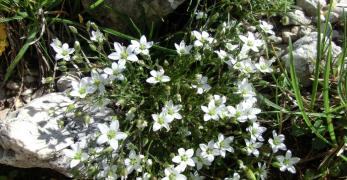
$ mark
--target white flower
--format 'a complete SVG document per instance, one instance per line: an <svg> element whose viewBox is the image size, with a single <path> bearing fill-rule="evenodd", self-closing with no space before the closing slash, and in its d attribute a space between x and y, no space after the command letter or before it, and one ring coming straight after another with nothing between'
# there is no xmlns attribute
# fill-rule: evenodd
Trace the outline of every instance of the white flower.
<svg viewBox="0 0 347 180"><path fill-rule="evenodd" d="M275 35L274 31L271 29L273 29L273 25L270 24L265 21L260 21L260 25L259 25L262 30L266 33L271 35Z"/></svg>
<svg viewBox="0 0 347 180"><path fill-rule="evenodd" d="M134 52L134 48L131 46L126 47L121 45L120 43L115 42L114 44L115 52L111 53L108 57L109 59L113 60L128 61L126 60L134 62L138 61L138 58Z"/></svg>
<svg viewBox="0 0 347 180"><path fill-rule="evenodd" d="M240 180L240 178L241 178L239 174L235 172L233 175L234 176L230 178L226 178L223 180Z"/></svg>
<svg viewBox="0 0 347 180"><path fill-rule="evenodd" d="M236 109L232 106L223 106L218 108L220 109L218 114L221 119L229 118L234 117L235 117L236 113Z"/></svg>
<svg viewBox="0 0 347 180"><path fill-rule="evenodd" d="M209 159L202 157L201 152L202 152L200 148L199 148L196 150L195 157L192 158L196 164L197 171L198 170L200 170L204 165L209 166L211 165L211 162L207 160Z"/></svg>
<svg viewBox="0 0 347 180"><path fill-rule="evenodd" d="M165 113L162 113L158 114L152 114L152 117L154 121L153 127L153 131L157 131L164 127L165 128L166 128L168 132L170 130L169 123L171 122L169 118L171 117L167 117Z"/></svg>
<svg viewBox="0 0 347 180"><path fill-rule="evenodd" d="M219 107L221 106L225 106L224 105L226 102L226 96L214 95L213 96L211 99L211 101L214 101L215 105Z"/></svg>
<svg viewBox="0 0 347 180"><path fill-rule="evenodd" d="M201 109L205 112L204 117L203 116L204 121L208 121L212 119L215 120L219 120L219 114L218 116L219 111L218 106L217 108L214 101L210 101L208 105L209 106L201 106Z"/></svg>
<svg viewBox="0 0 347 180"><path fill-rule="evenodd" d="M92 79L89 77L85 77L80 80L80 82L78 82L72 81L72 91L70 93L71 96L82 98L85 98L87 94L95 92L94 91L94 90L90 88L90 84L92 83Z"/></svg>
<svg viewBox="0 0 347 180"><path fill-rule="evenodd" d="M100 73L96 70L94 68L91 72L91 83L89 88L94 92L98 90L100 94L103 94L105 91L105 84L107 84L107 75L105 74L98 74Z"/></svg>
<svg viewBox="0 0 347 180"><path fill-rule="evenodd" d="M192 149L185 150L184 148L179 148L178 151L178 156L175 156L172 160L173 162L179 164L174 168L179 172L184 172L187 166L189 166L194 167L195 165L194 161L193 161L192 157L194 154L194 150Z"/></svg>
<svg viewBox="0 0 347 180"><path fill-rule="evenodd" d="M141 162L144 157L144 156L140 154L138 156L134 150L131 150L128 156L129 157L125 159L124 162L125 165L127 170L127 174L133 173L131 172L134 170L136 170L138 172L142 172L142 169Z"/></svg>
<svg viewBox="0 0 347 180"><path fill-rule="evenodd" d="M243 43L243 45L241 51L245 52L249 52L247 51L251 50L255 52L259 52L258 46L259 47L260 47L264 44L263 43L262 41L255 38L253 33L252 32L248 32L248 37L241 35L239 35L239 37Z"/></svg>
<svg viewBox="0 0 347 180"><path fill-rule="evenodd" d="M192 50L192 45L190 45L186 46L186 43L182 40L179 45L175 43L175 45L174 43L177 52L180 56L183 55L185 55L190 54L191 48Z"/></svg>
<svg viewBox="0 0 347 180"><path fill-rule="evenodd" d="M286 145L282 142L285 140L285 136L282 134L277 135L276 131L274 130L272 131L273 137L274 138L269 138L269 140L268 141L272 149L273 153L276 153L279 149L283 150L287 150Z"/></svg>
<svg viewBox="0 0 347 180"><path fill-rule="evenodd" d="M259 156L259 152L258 147L259 149L262 145L263 144L259 142L255 142L251 140L250 141L246 139L245 138L246 147L247 148L245 148L248 155L251 155L252 154L257 157Z"/></svg>
<svg viewBox="0 0 347 180"><path fill-rule="evenodd" d="M267 172L268 174L266 163L260 164L262 163L258 162L258 168L259 166L258 171L258 173L261 180L266 180L267 178Z"/></svg>
<svg viewBox="0 0 347 180"><path fill-rule="evenodd" d="M171 167L168 167L170 168L166 168L164 171L165 175L164 179L163 177L162 180L186 180L187 178L187 177L179 172L175 169Z"/></svg>
<svg viewBox="0 0 347 180"><path fill-rule="evenodd" d="M62 59L66 61L70 61L71 60L71 56L70 55L76 50L73 48L69 48L69 45L67 43L61 44L61 42L57 39L53 39L53 42L49 45L54 49L55 53L56 51L55 60L59 60Z"/></svg>
<svg viewBox="0 0 347 180"><path fill-rule="evenodd" d="M148 42L147 41L146 37L143 35L142 35L139 41L133 40L131 40L131 45L129 45L133 47L131 48L135 50L133 51L137 54L149 55L149 49L153 46L153 42L152 41Z"/></svg>
<svg viewBox="0 0 347 180"><path fill-rule="evenodd" d="M248 83L248 79L246 78L244 78L241 82L239 81L237 85L238 87L238 91L236 93L241 95L241 96L245 98L250 97L256 96L255 91L254 93L253 87L251 83Z"/></svg>
<svg viewBox="0 0 347 180"><path fill-rule="evenodd" d="M207 14L206 13L201 11L198 11L194 14L196 15L196 19L203 19L207 17Z"/></svg>
<svg viewBox="0 0 347 180"><path fill-rule="evenodd" d="M280 171L284 171L287 170L292 173L295 174L296 172L296 168L295 170L294 164L295 164L300 161L300 158L294 157L292 157L292 154L290 150L288 150L285 155L285 156L282 155L276 156L276 158L278 161L280 165Z"/></svg>
<svg viewBox="0 0 347 180"><path fill-rule="evenodd" d="M256 72L256 68L252 61L249 58L241 61L239 61L233 66L236 70L237 69L242 73L247 75L252 73Z"/></svg>
<svg viewBox="0 0 347 180"><path fill-rule="evenodd" d="M197 74L196 77L197 84L193 84L192 87L193 88L197 89L197 94L201 94L210 90L211 88L211 87L208 83L208 78L206 76L202 76L202 74Z"/></svg>
<svg viewBox="0 0 347 180"><path fill-rule="evenodd" d="M218 56L221 60L226 60L224 59L228 58L229 54L225 51L224 50L220 50L218 51L214 51Z"/></svg>
<svg viewBox="0 0 347 180"><path fill-rule="evenodd" d="M164 70L162 68L158 71L153 70L149 72L152 76L153 77L149 77L146 81L148 83L154 84L164 82L169 82L171 80L169 76L164 75Z"/></svg>
<svg viewBox="0 0 347 180"><path fill-rule="evenodd" d="M259 63L256 63L255 66L260 72L265 73L269 73L273 72L273 69L271 68L271 64L275 61L271 60L266 60L261 56L259 60Z"/></svg>
<svg viewBox="0 0 347 180"><path fill-rule="evenodd" d="M256 108L253 107L254 103L253 100L248 98L248 99L245 100L239 103L236 107L236 112L237 120L240 122L245 122L247 119L253 121L257 119L257 113L258 115L261 111L260 109Z"/></svg>
<svg viewBox="0 0 347 180"><path fill-rule="evenodd" d="M104 111L106 107L111 101L110 99L103 97L97 97L92 99L92 103L90 105L91 107L90 108L91 112L102 111ZM90 121L89 123L91 123Z"/></svg>
<svg viewBox="0 0 347 180"><path fill-rule="evenodd" d="M69 158L71 159L70 164L70 168L73 168L82 162L88 159L88 154L84 152L83 151L84 145L85 147L85 142L79 142L71 145L71 149L68 149L64 150L65 155Z"/></svg>
<svg viewBox="0 0 347 180"><path fill-rule="evenodd" d="M92 36L90 37L91 41L98 42L98 43L102 43L105 39L104 35L103 34L100 30L96 30L98 31L91 31Z"/></svg>
<svg viewBox="0 0 347 180"><path fill-rule="evenodd" d="M238 48L239 46L238 45L234 45L230 43L226 43L225 48L226 46L227 50L232 51Z"/></svg>
<svg viewBox="0 0 347 180"><path fill-rule="evenodd" d="M224 138L224 135L223 134L219 134L218 136L218 140L217 141L214 145L214 149L215 148L219 150L219 154L224 158L226 154L226 151L231 152L231 153L235 151L234 150L230 145L231 142L233 142L234 137L230 137Z"/></svg>
<svg viewBox="0 0 347 180"><path fill-rule="evenodd" d="M214 142L209 140L208 145L204 144L199 144L199 146L201 150L201 155L202 157L207 159L209 162L213 162L215 157L216 156L220 155L219 151L218 150L214 148Z"/></svg>
<svg viewBox="0 0 347 180"><path fill-rule="evenodd" d="M196 47L200 47L206 44L210 44L213 43L214 39L211 37L210 37L209 33L205 32L207 31L202 31L201 33L197 31L192 31L192 35L197 39L194 42L194 46Z"/></svg>
<svg viewBox="0 0 347 180"><path fill-rule="evenodd" d="M180 113L179 114L180 109L181 111L182 105L174 105L172 101L173 100L171 100L166 103L165 107L163 107L162 112L163 112L167 115L166 116L170 121L170 122L175 119L182 119L182 117Z"/></svg>
<svg viewBox="0 0 347 180"><path fill-rule="evenodd" d="M114 120L116 121L112 121L109 127L105 124L99 124L97 125L99 130L100 130L101 134L98 138L97 141L98 144L102 144L106 142L110 144L111 147L115 150L119 149L118 148L118 140L122 140L126 138L127 136L127 134L119 131L119 124L118 120Z"/></svg>
<svg viewBox="0 0 347 180"><path fill-rule="evenodd" d="M261 126L260 125L259 123L255 122L253 122L252 126L250 126L245 130L249 132L251 136L251 140L254 141L258 140L260 141L264 141L263 137L262 136L262 132L263 134L266 130L266 128Z"/></svg>
<svg viewBox="0 0 347 180"><path fill-rule="evenodd" d="M104 72L109 75L110 80L118 80L123 81L125 78L123 74L121 73L126 69L125 62L126 61L118 61L118 64L117 62L113 62L110 69L109 67L108 67L104 69Z"/></svg>
<svg viewBox="0 0 347 180"><path fill-rule="evenodd" d="M206 178L204 176L200 176L198 172L199 171L196 171L193 173L190 172L190 179L193 180L203 180Z"/></svg>

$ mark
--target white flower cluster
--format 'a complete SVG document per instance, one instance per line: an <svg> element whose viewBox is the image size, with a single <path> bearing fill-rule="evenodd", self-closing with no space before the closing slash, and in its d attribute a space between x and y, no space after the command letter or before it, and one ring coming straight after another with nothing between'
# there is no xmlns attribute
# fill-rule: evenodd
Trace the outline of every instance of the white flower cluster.
<svg viewBox="0 0 347 180"><path fill-rule="evenodd" d="M161 129L161 128L165 128L168 132L170 130L170 126L169 126L172 121L176 119L182 119L182 117L180 113L179 114L180 109L181 111L182 105L174 105L172 101L173 100L171 100L166 103L166 104L162 109L162 111L158 114L152 114L152 117L154 121L153 127L153 131L157 131Z"/></svg>
<svg viewBox="0 0 347 180"><path fill-rule="evenodd" d="M206 31L191 31L193 43L189 44L182 40L179 44L174 44L180 61L188 57L196 63L203 63L206 54L213 57L212 63L222 64L226 69L237 74L231 84L236 90L227 89L230 93L224 95L217 93L212 85L215 83L215 77L208 72L194 72L195 78L193 79L179 81L188 89L193 89L199 102L193 106L182 101L180 97L176 99L169 92L149 110L145 109L141 116L134 120L135 112L131 107L127 113L123 113L126 117L124 121L115 119L98 121L90 125L94 133L85 140L80 140L71 146L70 150L66 150L66 154L71 160L70 167L74 168L89 167L98 172L96 178L103 179L131 178L136 176L138 180L152 178L154 172L159 171L158 176L165 180L179 179L203 179L199 174L204 168L208 169L217 158L235 158L231 155L245 154L253 163L245 165L241 160L237 162L239 169L232 169L232 177L225 179L241 179L240 172L248 168L255 169L258 179L267 179L267 167L264 159L268 157L269 152L263 152L261 148L265 145L267 128L263 127L259 115L261 111L257 106L256 93L253 86L251 73L270 73L274 71L271 66L274 60L268 58L260 57L257 63L253 62L255 54L263 55L265 40L260 39L262 33L248 32L233 41L228 39L219 40ZM108 55L102 56L109 60L106 67L92 69L89 77L84 77L78 82L73 82L72 89L69 94L79 102L83 102L91 106L92 111L104 111L115 95L118 99L116 105L124 109L121 95L108 93L111 88L123 83L128 85L126 91L131 91L132 85L128 80L132 78L128 73L132 75L132 71L141 69L141 76L139 82L145 86L140 90L144 92L148 85L151 89L162 91L162 85L173 89L170 85L174 86L177 81L171 69L158 63L154 65L150 63L146 64L145 60L151 60L149 49L153 46L153 42L148 42L144 35L138 40L132 40L130 45L125 46L117 42L113 43L114 51ZM147 157L154 156L150 153L152 142L156 147L160 146L148 137L162 138L162 135L174 136L178 135L183 131L189 132L187 136L191 135L190 124L202 126L197 128L202 129L212 133L216 139L204 138L202 144L200 138L196 144L188 144L188 150L178 145L178 154L169 158L171 162L161 162L161 157L153 158L160 167L151 169L153 161ZM285 136L272 130L272 137L267 140L268 144L278 162L280 171L296 172L294 166L300 159L293 156L284 143ZM78 49L70 48L67 43L62 44L58 39L54 39L51 45L56 53L55 60L73 61ZM90 42L102 45L107 40L100 30L91 31ZM266 34L275 35L270 24L261 21L259 27ZM237 126L235 132L226 132L216 128L212 130L206 130L207 124L212 127ZM222 23L222 32L226 33L231 27L230 23ZM147 118L153 120L151 125L147 129ZM165 104L157 114L159 102ZM169 130L176 128L176 124L180 128L177 133ZM286 151L285 156L276 154L282 151ZM199 19L204 19L204 14L198 14ZM133 139L137 139L137 144L132 144ZM143 66L149 71L143 73ZM120 124L127 130L120 130ZM177 87L177 96L181 96ZM189 116L194 116L194 120L190 120ZM167 132L160 132L163 128ZM166 76L163 67L166 67ZM167 150L172 147L163 147ZM166 155L170 152L160 153ZM210 78L200 73L210 76Z"/></svg>

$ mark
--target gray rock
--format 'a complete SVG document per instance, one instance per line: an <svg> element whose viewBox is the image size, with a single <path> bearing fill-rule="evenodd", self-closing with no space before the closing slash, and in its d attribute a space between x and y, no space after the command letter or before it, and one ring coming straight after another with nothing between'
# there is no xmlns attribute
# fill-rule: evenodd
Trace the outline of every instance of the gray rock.
<svg viewBox="0 0 347 180"><path fill-rule="evenodd" d="M311 80L309 79L313 73L316 59L317 51L317 32L314 32L301 38L294 43L293 44L293 60L297 76L300 83L302 85L305 87L309 86L311 84ZM339 56L342 51L341 48L334 43L332 41L332 54L335 61L338 56ZM290 65L289 52L282 57L282 59L285 63L286 67L289 72L290 68Z"/></svg>
<svg viewBox="0 0 347 180"><path fill-rule="evenodd" d="M325 0L297 0L296 2L297 6L301 7L306 13L307 15L312 16L317 16L318 5L320 2L321 8L321 9L327 5L327 4Z"/></svg>
<svg viewBox="0 0 347 180"><path fill-rule="evenodd" d="M5 119L0 121L0 163L12 166L24 168L38 167L45 168L49 168L66 175L69 175L68 169L69 161L62 152L62 150L70 146L73 142L71 135L68 131L59 127L58 120L62 118L67 107L72 101L67 97L58 93L53 93L41 97L32 101L22 108L17 111L10 113Z"/></svg>
<svg viewBox="0 0 347 180"><path fill-rule="evenodd" d="M288 12L286 16L283 17L282 22L283 25L310 25L311 23L311 19L307 18L304 13L304 12L298 9L295 10L291 12Z"/></svg>
<svg viewBox="0 0 347 180"><path fill-rule="evenodd" d="M343 15L347 16L347 0L338 0L337 3L337 4L332 11L331 14L330 18L331 22L335 23L337 22L343 24L344 22L344 20Z"/></svg>
<svg viewBox="0 0 347 180"><path fill-rule="evenodd" d="M63 92L68 89L72 87L72 83L75 82L79 82L78 78L72 75L66 74L68 75L64 75L58 79L57 84L57 88L59 92Z"/></svg>
<svg viewBox="0 0 347 180"><path fill-rule="evenodd" d="M20 85L16 82L11 81L6 84L6 88L10 89L11 90L18 90L20 87Z"/></svg>
<svg viewBox="0 0 347 180"><path fill-rule="evenodd" d="M130 0L105 0L103 4L91 11L91 12L96 18L98 20L103 24L106 24L118 30L124 31L129 29L130 21L125 17L129 16L136 24L136 25L141 27L146 25L146 22L148 26L153 22L157 22L162 18L174 11L177 7L185 1L185 0ZM82 0L82 3L85 8L89 8L89 7L96 2L93 0Z"/></svg>

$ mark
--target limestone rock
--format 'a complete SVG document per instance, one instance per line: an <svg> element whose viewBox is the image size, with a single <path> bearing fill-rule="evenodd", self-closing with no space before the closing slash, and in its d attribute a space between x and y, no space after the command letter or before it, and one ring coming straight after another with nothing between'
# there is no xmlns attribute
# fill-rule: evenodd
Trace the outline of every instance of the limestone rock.
<svg viewBox="0 0 347 180"><path fill-rule="evenodd" d="M301 7L305 12L307 15L315 17L317 15L318 5L319 3L321 8L321 9L327 5L326 0L297 0L296 2L297 6Z"/></svg>
<svg viewBox="0 0 347 180"><path fill-rule="evenodd" d="M294 43L293 44L293 60L297 76L300 83L302 85L305 87L310 86L311 82L310 78L314 70L317 52L317 38L318 32L314 32L301 38ZM336 59L340 54L342 52L341 48L334 43L332 41L332 50L333 60L337 60ZM282 59L285 63L288 71L290 70L290 64L289 53L283 56Z"/></svg>
<svg viewBox="0 0 347 180"><path fill-rule="evenodd" d="M72 83L74 82L78 82L79 81L77 77L70 75L64 75L58 79L57 84L57 88L59 92L62 92L72 87Z"/></svg>
<svg viewBox="0 0 347 180"><path fill-rule="evenodd" d="M63 117L66 108L72 101L67 97L61 94L53 93L41 97L32 101L22 108L17 111L11 113L4 119L0 120L0 163L17 167L26 168L37 167L46 168L50 168L63 174L68 175L68 161L61 151L71 145L73 142L72 138L69 132L59 127L58 120Z"/></svg>
<svg viewBox="0 0 347 180"><path fill-rule="evenodd" d="M298 9L295 10L291 12L288 12L286 16L283 17L282 22L283 25L310 25L311 23L311 19L307 18L304 13L304 12Z"/></svg>
<svg viewBox="0 0 347 180"><path fill-rule="evenodd" d="M183 0L128 0L105 0L102 4L93 10L89 11L100 21L101 24L106 24L118 30L124 31L129 29L130 24L127 16L133 20L137 26L140 26L149 25L153 22L159 21L159 20L172 12L181 4L186 0ZM89 8L96 1L92 0L82 0L82 3L85 8Z"/></svg>

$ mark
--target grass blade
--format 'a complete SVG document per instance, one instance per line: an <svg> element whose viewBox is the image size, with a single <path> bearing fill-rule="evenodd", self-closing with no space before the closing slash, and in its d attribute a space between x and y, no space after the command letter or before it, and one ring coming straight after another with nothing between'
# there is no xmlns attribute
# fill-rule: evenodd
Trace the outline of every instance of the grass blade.
<svg viewBox="0 0 347 180"><path fill-rule="evenodd" d="M302 116L306 124L317 137L326 143L330 145L332 145L331 142L330 142L319 133L312 124L307 114L306 114L302 98L300 91L299 85L296 75L293 59L293 49L291 39L289 39L289 43L290 67L290 71L291 83L294 90L296 100L300 110L302 112Z"/></svg>
<svg viewBox="0 0 347 180"><path fill-rule="evenodd" d="M327 123L328 127L328 131L333 144L337 145L336 138L334 130L334 126L332 122L332 119L330 113L330 108L329 89L330 71L331 67L332 55L332 50L331 39L332 39L330 36L329 48L328 52L327 61L325 65L324 75L323 84L323 94L324 108L325 110Z"/></svg>
<svg viewBox="0 0 347 180"><path fill-rule="evenodd" d="M7 81L13 72L13 71L17 65L23 58L23 57L28 49L32 44L31 43L36 40L35 39L36 35L39 32L35 29L29 32L29 35L25 43L18 53L13 61L7 69L5 76L4 81Z"/></svg>

